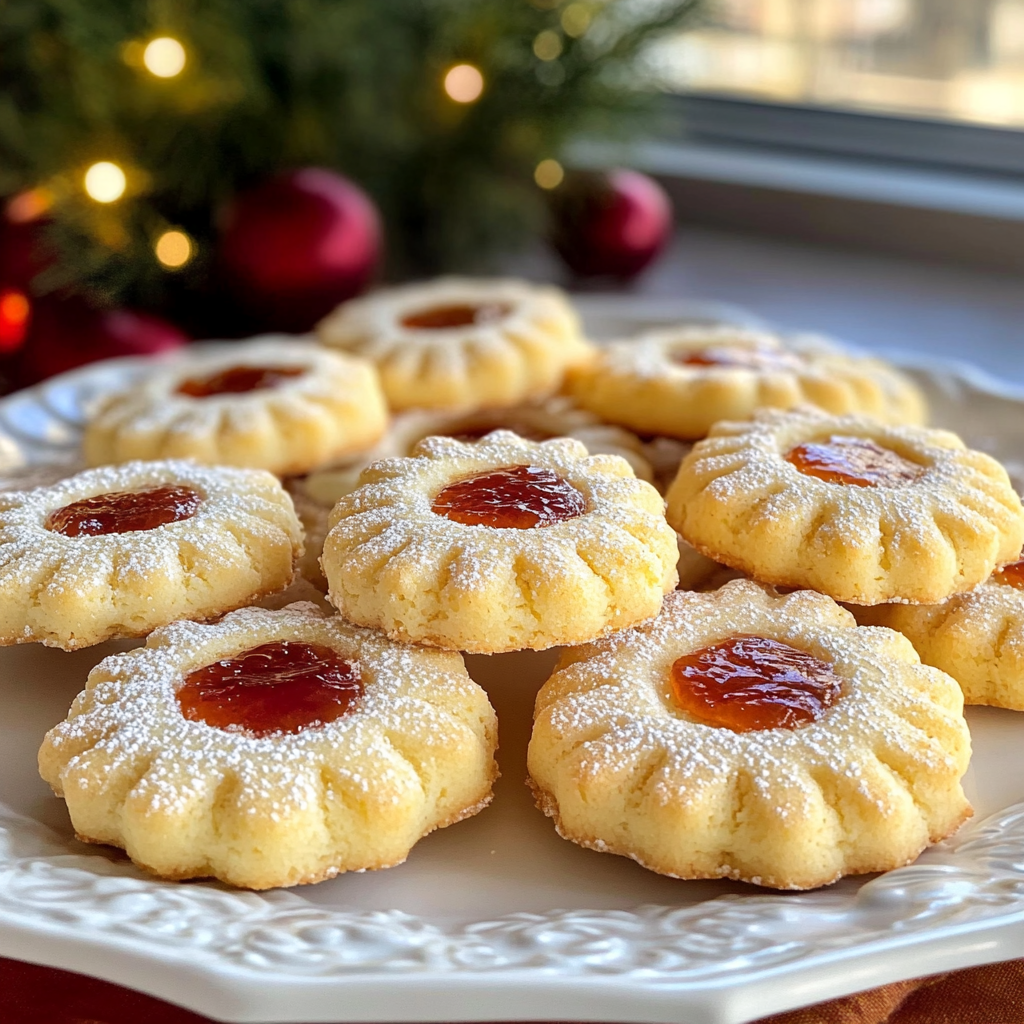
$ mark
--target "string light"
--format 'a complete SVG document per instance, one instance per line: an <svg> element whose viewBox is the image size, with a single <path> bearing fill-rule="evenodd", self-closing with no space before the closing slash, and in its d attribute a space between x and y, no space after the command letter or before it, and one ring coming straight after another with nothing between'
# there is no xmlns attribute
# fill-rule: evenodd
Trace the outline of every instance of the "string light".
<svg viewBox="0 0 1024 1024"><path fill-rule="evenodd" d="M158 37L149 42L144 49L142 58L145 66L153 75L162 78L170 78L179 74L184 68L186 61L185 49L179 41L171 37Z"/></svg>
<svg viewBox="0 0 1024 1024"><path fill-rule="evenodd" d="M537 185L543 189L550 190L558 187L564 179L564 170L562 166L557 160L549 158L539 162L534 171L534 179Z"/></svg>
<svg viewBox="0 0 1024 1024"><path fill-rule="evenodd" d="M543 61L554 61L561 55L563 48L562 40L558 33L549 28L538 33L533 42L533 51L536 57Z"/></svg>
<svg viewBox="0 0 1024 1024"><path fill-rule="evenodd" d="M188 236L180 230L168 230L159 236L155 244L154 249L157 258L161 264L170 269L176 269L186 264L192 256L192 244Z"/></svg>
<svg viewBox="0 0 1024 1024"><path fill-rule="evenodd" d="M89 197L99 203L110 203L115 201L123 195L126 187L126 178L124 172L117 164L107 161L101 161L90 166L84 176L84 188Z"/></svg>
<svg viewBox="0 0 1024 1024"><path fill-rule="evenodd" d="M478 68L471 64L460 64L451 68L444 77L444 90L449 97L456 102L466 104L474 102L481 96L484 86L484 77Z"/></svg>
<svg viewBox="0 0 1024 1024"><path fill-rule="evenodd" d="M575 2L568 5L561 14L560 20L562 27L566 34L573 38L577 38L585 34L589 27L592 19L590 11L584 3Z"/></svg>
<svg viewBox="0 0 1024 1024"><path fill-rule="evenodd" d="M16 289L8 288L0 291L0 354L8 354L18 349L25 340L31 308L29 301L24 293Z"/></svg>

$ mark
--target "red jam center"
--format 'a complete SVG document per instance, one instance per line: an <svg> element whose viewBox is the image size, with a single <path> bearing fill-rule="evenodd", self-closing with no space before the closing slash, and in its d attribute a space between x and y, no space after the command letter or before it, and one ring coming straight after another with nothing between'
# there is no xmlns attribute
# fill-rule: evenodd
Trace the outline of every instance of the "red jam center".
<svg viewBox="0 0 1024 1024"><path fill-rule="evenodd" d="M431 330L455 328L496 322L504 318L510 311L510 307L501 303L488 303L483 305L465 304L456 304L436 306L406 315L401 321L403 327L414 329L426 329Z"/></svg>
<svg viewBox="0 0 1024 1024"><path fill-rule="evenodd" d="M550 526L582 515L586 510L586 499L576 488L549 469L531 466L515 466L467 478L445 487L434 499L431 511L461 524L520 529Z"/></svg>
<svg viewBox="0 0 1024 1024"><path fill-rule="evenodd" d="M706 724L741 732L778 728L795 728L817 720L840 696L841 682L828 664L808 653L776 640L752 635L740 635L685 655L674 662L671 672L672 695L679 708Z"/></svg>
<svg viewBox="0 0 1024 1024"><path fill-rule="evenodd" d="M994 573L992 578L994 582L1012 586L1019 589L1024 589L1024 558L1006 565Z"/></svg>
<svg viewBox="0 0 1024 1024"><path fill-rule="evenodd" d="M676 355L674 361L683 365L706 366L741 369L772 371L795 370L802 368L803 362L791 352L758 347L752 348L721 346L712 346L705 349L688 352L681 352Z"/></svg>
<svg viewBox="0 0 1024 1024"><path fill-rule="evenodd" d="M83 499L51 512L46 521L45 528L68 537L107 535L149 530L194 516L202 501L200 495L189 487L179 486L160 486L132 492L112 492Z"/></svg>
<svg viewBox="0 0 1024 1024"><path fill-rule="evenodd" d="M276 387L286 380L300 376L307 371L302 367L281 367L275 368L243 366L236 366L206 377L198 377L186 379L178 387L178 393L197 398L203 398L221 394L237 394Z"/></svg>
<svg viewBox="0 0 1024 1024"><path fill-rule="evenodd" d="M230 659L220 661L191 672L176 695L184 718L228 731L243 731L258 738L280 733L292 734L334 721L349 712L363 692L358 666L344 660L333 650L324 646L298 642L280 641L259 646Z"/></svg>
<svg viewBox="0 0 1024 1024"><path fill-rule="evenodd" d="M858 437L834 435L824 442L810 442L796 446L786 454L786 459L803 474L828 482L866 487L879 485L896 486L910 483L918 479L924 472L924 467L908 460L891 450L882 447L872 440Z"/></svg>

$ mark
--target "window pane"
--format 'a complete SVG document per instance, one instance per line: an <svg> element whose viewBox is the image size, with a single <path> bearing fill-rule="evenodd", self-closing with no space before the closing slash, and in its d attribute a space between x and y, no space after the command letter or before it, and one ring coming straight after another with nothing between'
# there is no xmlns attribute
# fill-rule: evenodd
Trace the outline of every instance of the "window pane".
<svg viewBox="0 0 1024 1024"><path fill-rule="evenodd" d="M1024 0L712 0L704 24L665 43L656 54L657 71L670 88L683 91L727 93L749 98L1024 128Z"/></svg>

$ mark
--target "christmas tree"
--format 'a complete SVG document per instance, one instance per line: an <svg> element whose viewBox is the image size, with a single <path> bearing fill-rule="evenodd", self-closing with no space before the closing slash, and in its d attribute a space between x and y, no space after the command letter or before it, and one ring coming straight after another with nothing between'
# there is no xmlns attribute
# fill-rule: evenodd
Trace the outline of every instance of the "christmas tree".
<svg viewBox="0 0 1024 1024"><path fill-rule="evenodd" d="M635 65L651 42L690 15L693 0L104 0L7 0L0 21L0 188L12 220L38 220L49 254L32 290L77 292L91 300L179 315L194 296L207 297L215 276L219 218L233 195L283 169L315 166L337 170L357 182L375 199L385 224L389 276L480 267L487 253L537 229L543 209L542 189L558 182L563 147L575 136L606 135L641 123L636 115L650 109L653 92L639 88Z"/></svg>

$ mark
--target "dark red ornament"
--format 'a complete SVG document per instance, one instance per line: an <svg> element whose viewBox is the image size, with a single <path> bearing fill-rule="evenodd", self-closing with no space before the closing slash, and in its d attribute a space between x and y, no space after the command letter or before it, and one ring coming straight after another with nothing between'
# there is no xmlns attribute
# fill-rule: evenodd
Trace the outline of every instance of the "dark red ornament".
<svg viewBox="0 0 1024 1024"><path fill-rule="evenodd" d="M189 338L171 323L150 314L126 310L97 310L81 299L48 296L32 301L32 318L27 335L12 361L10 375L15 386L26 386L82 365L103 359L133 355L149 355L176 349L188 343Z"/></svg>
<svg viewBox="0 0 1024 1024"><path fill-rule="evenodd" d="M279 175L238 196L227 211L220 243L221 267L230 286L263 328L299 332L308 330L339 303L364 291L374 276L381 256L381 232L379 214L369 197L353 183L327 169L309 168Z"/></svg>
<svg viewBox="0 0 1024 1024"><path fill-rule="evenodd" d="M650 263L664 247L671 235L673 216L670 200L662 187L648 176L631 170L613 170L606 172L569 172L563 182L550 195L552 218L552 244L570 269L580 276L609 276L627 279L636 275Z"/></svg>
<svg viewBox="0 0 1024 1024"><path fill-rule="evenodd" d="M43 218L27 221L14 221L6 212L0 219L0 287L14 288L28 294L33 278L49 264L41 234L47 223Z"/></svg>

